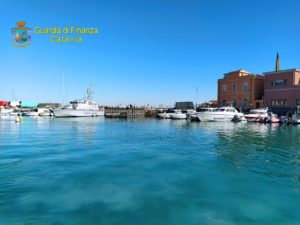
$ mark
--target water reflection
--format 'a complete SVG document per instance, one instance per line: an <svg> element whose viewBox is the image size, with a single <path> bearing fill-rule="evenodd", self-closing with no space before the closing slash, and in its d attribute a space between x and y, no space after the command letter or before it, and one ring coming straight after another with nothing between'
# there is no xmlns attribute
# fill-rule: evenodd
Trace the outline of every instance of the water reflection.
<svg viewBox="0 0 300 225"><path fill-rule="evenodd" d="M246 171L273 177L279 177L288 179L299 180L300 167L298 163L300 150L300 145L299 138L300 130L298 126L282 127L275 125L250 123L245 126L236 127L232 125L222 129L218 128L216 132L218 139L214 146L218 158L238 168L248 170Z"/></svg>

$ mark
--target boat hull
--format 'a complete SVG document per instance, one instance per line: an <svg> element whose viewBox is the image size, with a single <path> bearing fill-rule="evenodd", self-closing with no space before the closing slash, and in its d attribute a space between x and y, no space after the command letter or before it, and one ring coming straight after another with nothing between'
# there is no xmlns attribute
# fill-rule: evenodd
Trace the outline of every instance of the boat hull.
<svg viewBox="0 0 300 225"><path fill-rule="evenodd" d="M38 112L23 112L23 114L21 115L26 116L38 116L39 115Z"/></svg>
<svg viewBox="0 0 300 225"><path fill-rule="evenodd" d="M60 117L89 117L104 116L104 111L83 110L75 110L61 109L59 110L53 110L53 112L54 116L59 118Z"/></svg>
<svg viewBox="0 0 300 225"><path fill-rule="evenodd" d="M182 119L186 119L187 118L186 114L180 113L174 113L170 115L171 117L171 119L179 120Z"/></svg>
<svg viewBox="0 0 300 225"><path fill-rule="evenodd" d="M169 113L159 113L158 116L159 118L166 119L170 119L171 117Z"/></svg>
<svg viewBox="0 0 300 225"><path fill-rule="evenodd" d="M244 115L240 114L228 114L210 113L197 113L197 115L198 119L202 122L228 122L233 120L234 116L242 117Z"/></svg>
<svg viewBox="0 0 300 225"><path fill-rule="evenodd" d="M292 117L292 123L295 124L300 124L300 115L298 114L294 114Z"/></svg>

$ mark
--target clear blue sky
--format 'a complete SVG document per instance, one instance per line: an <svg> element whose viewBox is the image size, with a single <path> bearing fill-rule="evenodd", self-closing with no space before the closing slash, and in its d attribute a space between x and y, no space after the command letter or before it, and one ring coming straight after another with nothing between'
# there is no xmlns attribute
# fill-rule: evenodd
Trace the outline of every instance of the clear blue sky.
<svg viewBox="0 0 300 225"><path fill-rule="evenodd" d="M203 101L217 98L217 79L222 77L224 73L242 68L254 74L274 70L276 51L280 53L282 69L295 68L300 67L300 0L271 1L217 0L196 1L180 0L151 0L69 1L65 0L37 1L3 1L0 6L0 74L1 78L0 99L11 100L13 93L18 100L29 101L62 102L62 73L65 72L65 86L68 100L84 97L87 86L91 83L95 91L95 100L102 104L150 104L155 105L164 104L173 105L174 101L187 100L195 101L196 96L195 87L199 87L198 100ZM84 36L83 44L51 44L47 37L33 34L31 46L23 49L12 47L11 42L11 28L20 20L26 21L28 27L40 26L47 27L61 27L73 25L80 27L97 27L101 30L98 36Z"/></svg>

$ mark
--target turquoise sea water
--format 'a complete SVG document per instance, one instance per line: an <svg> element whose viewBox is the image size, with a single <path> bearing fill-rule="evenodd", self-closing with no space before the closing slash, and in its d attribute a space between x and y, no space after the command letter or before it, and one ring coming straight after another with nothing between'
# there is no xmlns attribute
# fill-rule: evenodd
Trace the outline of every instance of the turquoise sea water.
<svg viewBox="0 0 300 225"><path fill-rule="evenodd" d="M0 225L33 225L37 224L58 225L91 225L95 224L108 225L186 225L210 224L215 225L248 224L273 224L296 225L300 223L300 126L284 127L273 125L238 123L190 123L186 121L176 121L151 119L145 120L112 120L100 118L68 119L26 118L23 123L17 124L13 121L0 119Z"/></svg>

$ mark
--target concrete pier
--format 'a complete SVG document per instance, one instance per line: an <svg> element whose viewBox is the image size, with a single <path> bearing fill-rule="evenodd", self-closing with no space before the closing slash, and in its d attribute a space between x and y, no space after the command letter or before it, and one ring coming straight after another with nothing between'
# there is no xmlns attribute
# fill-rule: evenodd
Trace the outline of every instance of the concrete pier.
<svg viewBox="0 0 300 225"><path fill-rule="evenodd" d="M129 107L125 108L115 107L108 107L106 108L105 109L105 117L110 118L140 118L145 117L145 109L143 108Z"/></svg>

